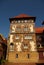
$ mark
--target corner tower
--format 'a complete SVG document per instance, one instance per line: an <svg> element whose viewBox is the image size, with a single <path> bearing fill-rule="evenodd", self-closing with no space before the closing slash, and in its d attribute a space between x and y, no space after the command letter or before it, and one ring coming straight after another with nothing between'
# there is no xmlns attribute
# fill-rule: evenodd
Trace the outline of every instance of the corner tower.
<svg viewBox="0 0 44 65"><path fill-rule="evenodd" d="M21 62L37 62L38 60L38 55L36 46L36 42L35 29L35 21L36 17L32 17L25 14L21 14L15 17L11 18L10 19L10 34L9 32L10 36L9 34L8 45L8 61L11 62L16 62L14 63Z"/></svg>

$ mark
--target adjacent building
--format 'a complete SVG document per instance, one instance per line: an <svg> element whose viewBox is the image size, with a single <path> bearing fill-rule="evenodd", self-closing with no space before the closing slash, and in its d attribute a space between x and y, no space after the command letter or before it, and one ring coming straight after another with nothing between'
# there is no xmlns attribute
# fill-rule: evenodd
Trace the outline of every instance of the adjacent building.
<svg viewBox="0 0 44 65"><path fill-rule="evenodd" d="M42 63L44 63L44 27L37 27L39 28L35 28L36 34L36 38L37 48L39 55L39 61L37 62Z"/></svg>
<svg viewBox="0 0 44 65"><path fill-rule="evenodd" d="M3 59L5 60L6 59L7 49L7 38L6 40L2 34L0 34L0 59L4 58Z"/></svg>

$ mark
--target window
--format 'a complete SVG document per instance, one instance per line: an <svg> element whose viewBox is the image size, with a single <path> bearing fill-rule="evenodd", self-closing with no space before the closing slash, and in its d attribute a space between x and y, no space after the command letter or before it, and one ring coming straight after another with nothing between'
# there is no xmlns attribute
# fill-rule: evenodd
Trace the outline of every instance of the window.
<svg viewBox="0 0 44 65"><path fill-rule="evenodd" d="M24 44L24 49L28 49L28 45L26 44Z"/></svg>
<svg viewBox="0 0 44 65"><path fill-rule="evenodd" d="M21 22L24 23L23 19Z"/></svg>
<svg viewBox="0 0 44 65"><path fill-rule="evenodd" d="M24 27L24 31L28 31L28 26L25 25Z"/></svg>
<svg viewBox="0 0 44 65"><path fill-rule="evenodd" d="M19 36L16 35L15 39L19 39Z"/></svg>
<svg viewBox="0 0 44 65"><path fill-rule="evenodd" d="M17 32L21 31L21 26L17 26L16 29Z"/></svg>
<svg viewBox="0 0 44 65"><path fill-rule="evenodd" d="M17 23L17 21L14 22Z"/></svg>
<svg viewBox="0 0 44 65"><path fill-rule="evenodd" d="M24 49L28 49L28 46L24 46Z"/></svg>
<svg viewBox="0 0 44 65"><path fill-rule="evenodd" d="M33 23L33 20L30 20L30 23Z"/></svg>
<svg viewBox="0 0 44 65"><path fill-rule="evenodd" d="M18 54L16 54L16 58L18 58Z"/></svg>
<svg viewBox="0 0 44 65"><path fill-rule="evenodd" d="M15 29L18 31L20 31L20 28L18 27Z"/></svg>
<svg viewBox="0 0 44 65"><path fill-rule="evenodd" d="M25 23L27 23L27 20L25 20Z"/></svg>
<svg viewBox="0 0 44 65"><path fill-rule="evenodd" d="M28 59L30 57L28 53L27 55Z"/></svg>
<svg viewBox="0 0 44 65"><path fill-rule="evenodd" d="M30 36L26 35L25 38L26 39L32 39L32 36Z"/></svg>
<svg viewBox="0 0 44 65"><path fill-rule="evenodd" d="M26 27L25 26L24 31L28 31L28 28Z"/></svg>
<svg viewBox="0 0 44 65"><path fill-rule="evenodd" d="M20 23L20 20L18 20L18 23Z"/></svg>
<svg viewBox="0 0 44 65"><path fill-rule="evenodd" d="M14 44L12 43L10 43L10 51L14 51Z"/></svg>

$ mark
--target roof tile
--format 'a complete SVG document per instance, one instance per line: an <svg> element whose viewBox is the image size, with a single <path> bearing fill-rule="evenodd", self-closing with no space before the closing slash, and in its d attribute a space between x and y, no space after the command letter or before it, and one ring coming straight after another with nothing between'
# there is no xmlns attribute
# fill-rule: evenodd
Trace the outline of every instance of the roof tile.
<svg viewBox="0 0 44 65"><path fill-rule="evenodd" d="M39 28L35 28L35 32L38 33L42 33L44 29L44 27L37 27Z"/></svg>
<svg viewBox="0 0 44 65"><path fill-rule="evenodd" d="M34 16L30 16L26 14L21 14L13 18L23 18L28 17L32 17Z"/></svg>

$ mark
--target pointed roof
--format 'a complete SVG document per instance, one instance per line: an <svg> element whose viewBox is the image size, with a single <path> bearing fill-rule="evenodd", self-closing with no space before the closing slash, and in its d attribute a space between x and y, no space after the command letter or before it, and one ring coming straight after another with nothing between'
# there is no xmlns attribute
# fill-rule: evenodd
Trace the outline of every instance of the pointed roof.
<svg viewBox="0 0 44 65"><path fill-rule="evenodd" d="M20 14L12 18L29 18L27 17L31 18L34 16L30 16L26 14Z"/></svg>
<svg viewBox="0 0 44 65"><path fill-rule="evenodd" d="M31 16L25 14L21 14L15 17L16 18L20 18L31 17Z"/></svg>
<svg viewBox="0 0 44 65"><path fill-rule="evenodd" d="M33 19L35 22L35 18L37 17L26 15L28 14L19 14L19 15L8 19L11 19L9 20L20 19Z"/></svg>

